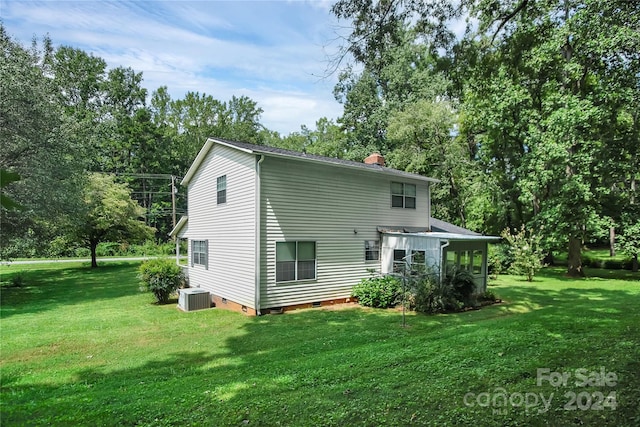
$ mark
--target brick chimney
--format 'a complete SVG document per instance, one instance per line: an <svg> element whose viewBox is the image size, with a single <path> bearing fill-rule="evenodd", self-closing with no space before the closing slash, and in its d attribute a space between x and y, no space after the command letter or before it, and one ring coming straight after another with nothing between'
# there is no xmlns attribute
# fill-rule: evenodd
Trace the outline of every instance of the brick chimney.
<svg viewBox="0 0 640 427"><path fill-rule="evenodd" d="M375 152L364 159L364 163L367 164L376 164L380 166L384 166L385 164L385 160L383 156L379 153Z"/></svg>

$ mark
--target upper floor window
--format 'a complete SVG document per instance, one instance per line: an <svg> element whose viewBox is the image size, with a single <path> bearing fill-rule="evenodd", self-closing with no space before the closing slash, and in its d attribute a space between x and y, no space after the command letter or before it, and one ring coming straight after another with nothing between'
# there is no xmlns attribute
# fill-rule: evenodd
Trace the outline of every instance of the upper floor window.
<svg viewBox="0 0 640 427"><path fill-rule="evenodd" d="M416 185L414 184L401 183L397 182L391 182L391 189L392 207L415 209L416 207Z"/></svg>
<svg viewBox="0 0 640 427"><path fill-rule="evenodd" d="M226 175L224 175L217 178L217 204L222 204L226 203L226 191L227 187L226 182Z"/></svg>

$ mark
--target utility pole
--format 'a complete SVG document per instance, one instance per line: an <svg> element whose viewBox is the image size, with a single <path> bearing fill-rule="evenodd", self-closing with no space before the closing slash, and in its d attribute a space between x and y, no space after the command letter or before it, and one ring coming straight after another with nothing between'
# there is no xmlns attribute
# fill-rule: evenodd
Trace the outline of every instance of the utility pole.
<svg viewBox="0 0 640 427"><path fill-rule="evenodd" d="M175 228L176 224L176 193L177 189L175 185L175 176L171 174L171 188L172 210L172 228Z"/></svg>

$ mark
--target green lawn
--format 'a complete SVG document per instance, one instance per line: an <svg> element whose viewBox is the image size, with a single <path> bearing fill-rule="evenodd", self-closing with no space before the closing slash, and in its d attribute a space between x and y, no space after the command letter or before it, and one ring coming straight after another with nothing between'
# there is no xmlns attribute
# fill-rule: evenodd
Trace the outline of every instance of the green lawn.
<svg viewBox="0 0 640 427"><path fill-rule="evenodd" d="M136 278L136 264L103 265L97 272L78 265L29 266L23 274L26 282L21 288L1 288L1 425L254 425L258 426L435 425L598 425L623 426L640 424L640 283L638 275L617 272L584 280L564 279L561 270L545 269L533 284L504 275L491 288L506 302L476 311L439 316L407 315L407 328L402 328L401 312L357 308L337 311L317 309L253 318L217 309L182 313L174 305L155 306L151 294L140 294ZM552 387L546 379L537 386L537 370L546 368L549 375L570 375L566 387ZM582 384L583 375L593 379L604 369L610 383L600 386ZM3 282L22 267L0 267ZM551 402L545 412L541 398ZM511 400L504 405L504 394Z"/></svg>

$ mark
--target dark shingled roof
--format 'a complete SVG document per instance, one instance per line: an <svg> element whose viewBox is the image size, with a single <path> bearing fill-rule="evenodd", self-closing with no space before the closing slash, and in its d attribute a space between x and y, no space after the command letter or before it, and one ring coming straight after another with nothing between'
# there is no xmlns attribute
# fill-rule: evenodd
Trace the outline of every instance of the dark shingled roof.
<svg viewBox="0 0 640 427"><path fill-rule="evenodd" d="M250 144L249 143L234 141L214 137L210 137L215 141L259 154L271 155L296 158L314 161L339 166L354 167L366 170L382 172L383 173L413 179L427 180L433 182L440 182L436 179L381 166L377 164L367 164L363 162L359 162L330 157L322 156L290 150L267 146Z"/></svg>
<svg viewBox="0 0 640 427"><path fill-rule="evenodd" d="M474 236L481 236L481 234L452 224L435 218L430 218L431 226L431 232L445 232L459 234Z"/></svg>
<svg viewBox="0 0 640 427"><path fill-rule="evenodd" d="M431 230L424 227L393 226L377 226L379 232L413 233L417 233L440 232L471 236L483 236L480 234L475 232L452 224L432 217L430 218Z"/></svg>

